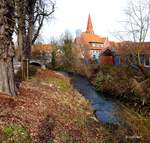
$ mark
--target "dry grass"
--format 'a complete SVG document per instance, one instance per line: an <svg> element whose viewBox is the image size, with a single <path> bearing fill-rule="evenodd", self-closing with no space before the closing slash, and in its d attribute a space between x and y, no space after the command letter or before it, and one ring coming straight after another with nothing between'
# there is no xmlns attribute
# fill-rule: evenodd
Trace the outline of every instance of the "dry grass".
<svg viewBox="0 0 150 143"><path fill-rule="evenodd" d="M133 131L136 136L141 136L141 140L143 140L140 142L149 143L150 141L149 131L150 129L150 118L148 117L146 118L135 112L131 110L130 110L124 106L123 107L120 112L120 116L124 119L130 128L132 128Z"/></svg>
<svg viewBox="0 0 150 143"><path fill-rule="evenodd" d="M19 126L19 130L25 129L24 133L28 133L31 139L30 142L35 143L96 143L104 141L105 142L112 139L111 135L106 131L102 124L97 121L93 114L93 111L90 105L78 92L74 90L69 83L69 79L58 73L51 71L44 70L40 70L33 79L26 82L21 83L18 97L9 97L5 95L0 95L1 102L0 105L0 121L1 135L5 132L5 128L6 129L12 128L8 125ZM21 139L25 137L19 135L21 142L13 141L13 143L28 143L29 141L24 139L23 142ZM19 132L12 130L12 137L15 133ZM6 139L11 140L11 137ZM6 143L12 143L12 141Z"/></svg>

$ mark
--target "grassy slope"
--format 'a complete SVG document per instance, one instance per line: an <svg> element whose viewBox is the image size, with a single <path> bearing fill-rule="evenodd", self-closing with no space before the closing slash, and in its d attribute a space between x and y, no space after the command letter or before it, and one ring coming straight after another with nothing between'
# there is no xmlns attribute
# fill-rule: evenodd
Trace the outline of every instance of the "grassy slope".
<svg viewBox="0 0 150 143"><path fill-rule="evenodd" d="M74 90L70 84L68 79L62 75L56 73L51 71L38 71L37 75L30 80L26 82L21 83L19 92L19 96L15 98L0 94L0 143L28 143L32 142L41 143L94 143L106 142L112 138L108 132L104 128L96 119L93 114L92 108L89 104L78 92Z"/></svg>

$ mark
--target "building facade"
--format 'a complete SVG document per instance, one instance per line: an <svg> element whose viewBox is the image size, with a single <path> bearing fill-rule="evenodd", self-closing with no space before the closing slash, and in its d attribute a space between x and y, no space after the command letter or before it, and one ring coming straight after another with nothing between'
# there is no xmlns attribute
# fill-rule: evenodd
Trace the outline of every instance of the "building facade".
<svg viewBox="0 0 150 143"><path fill-rule="evenodd" d="M86 31L81 33L75 40L75 43L78 48L80 48L80 52L81 57L86 63L90 63L91 61L95 61L100 64L105 64L118 65L126 63L130 62L129 61L130 58L131 60L133 53L135 56L136 47L138 47L138 43L129 42L122 41L124 42L119 42L109 41L108 38L99 36L94 33L91 17L89 14ZM141 51L140 50L140 55L141 63L145 65L146 66L150 66L150 42L145 42Z"/></svg>

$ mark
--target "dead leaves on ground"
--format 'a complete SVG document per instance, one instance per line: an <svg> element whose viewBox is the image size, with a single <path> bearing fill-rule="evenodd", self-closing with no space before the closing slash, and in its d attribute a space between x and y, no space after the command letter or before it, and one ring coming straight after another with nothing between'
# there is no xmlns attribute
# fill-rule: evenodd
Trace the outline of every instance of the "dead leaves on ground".
<svg viewBox="0 0 150 143"><path fill-rule="evenodd" d="M69 84L69 88L67 91L63 91L57 88L57 86L50 83L45 82L46 79L50 77L63 80L68 82L68 78L61 74L53 71L40 70L34 79L27 82L22 82L20 86L19 96L15 97L9 97L5 95L0 95L0 129L2 129L6 126L10 124L17 124L22 126L26 128L30 135L33 143L49 143L47 142L56 143L92 143L104 140L106 137L107 139L109 135L105 130L95 119L93 115L93 111L88 102L76 91Z"/></svg>

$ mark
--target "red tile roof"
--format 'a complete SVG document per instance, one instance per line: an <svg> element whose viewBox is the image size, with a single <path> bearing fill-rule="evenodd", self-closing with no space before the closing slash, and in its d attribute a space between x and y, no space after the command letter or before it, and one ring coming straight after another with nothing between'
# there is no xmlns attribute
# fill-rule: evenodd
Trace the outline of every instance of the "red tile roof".
<svg viewBox="0 0 150 143"><path fill-rule="evenodd" d="M130 54L132 52L136 52L138 45L138 43L129 42L125 41L121 42L110 42L110 47L114 48L116 51L116 53L121 54L119 55L124 54ZM141 47L140 53L143 54L150 54L150 42L145 42L143 46L144 47Z"/></svg>
<svg viewBox="0 0 150 143"><path fill-rule="evenodd" d="M97 35L93 34L89 34L89 33L84 32L81 34L81 38L83 38L85 42L90 43L104 43L106 39L105 37L101 37Z"/></svg>
<svg viewBox="0 0 150 143"><path fill-rule="evenodd" d="M35 44L37 45L33 45L32 48L32 52L36 52L34 51L38 52L36 51L46 52L50 52L52 49L52 45L50 44Z"/></svg>
<svg viewBox="0 0 150 143"><path fill-rule="evenodd" d="M81 35L81 40L82 38L84 42L87 43L102 43L103 44L105 42L106 38L105 37L101 37L98 35L94 34L94 33L91 17L89 13L89 15L87 25L87 27L86 32L82 32Z"/></svg>

